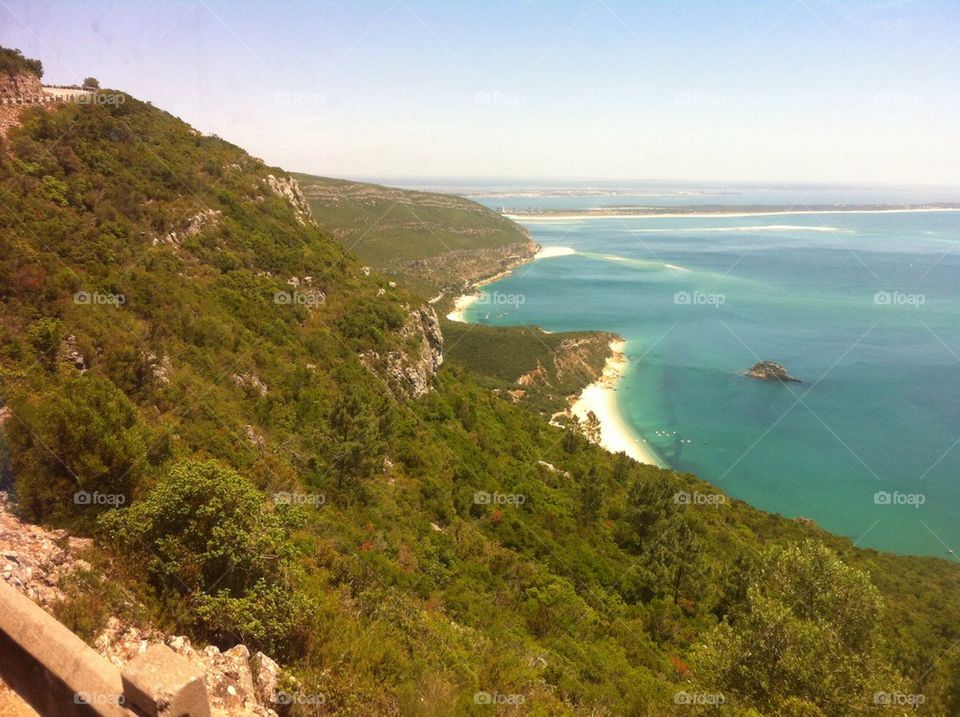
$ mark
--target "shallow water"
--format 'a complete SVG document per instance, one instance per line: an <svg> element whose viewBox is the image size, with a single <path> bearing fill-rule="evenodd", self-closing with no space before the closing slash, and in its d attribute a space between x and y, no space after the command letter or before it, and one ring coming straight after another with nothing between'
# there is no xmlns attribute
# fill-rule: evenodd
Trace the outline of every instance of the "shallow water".
<svg viewBox="0 0 960 717"><path fill-rule="evenodd" d="M585 219L526 223L535 240L546 246L572 247L577 253L532 262L485 290L523 296L525 300L476 305L467 311L468 320L501 325L535 323L548 330L603 329L624 336L631 365L619 392L620 409L627 421L673 469L693 472L762 509L811 518L826 529L849 536L861 545L901 552L946 556L948 548L960 549L960 255L960 212L922 213L799 214L786 216ZM740 374L762 358L781 362L802 384L767 383Z"/></svg>

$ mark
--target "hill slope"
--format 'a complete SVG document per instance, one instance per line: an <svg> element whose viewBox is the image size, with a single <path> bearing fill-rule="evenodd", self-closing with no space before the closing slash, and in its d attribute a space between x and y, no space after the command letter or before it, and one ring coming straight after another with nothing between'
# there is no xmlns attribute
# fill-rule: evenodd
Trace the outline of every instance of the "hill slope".
<svg viewBox="0 0 960 717"><path fill-rule="evenodd" d="M307 197L316 220L347 248L372 266L382 271L402 275L433 294L444 289L457 293L470 284L506 269L532 257L534 247L528 235L520 226L485 207L463 197L415 191L364 183L297 174L295 176Z"/></svg>
<svg viewBox="0 0 960 717"><path fill-rule="evenodd" d="M552 427L532 411L496 397L465 366L443 364L435 318L417 294L372 271L310 218L289 175L128 96L123 103L27 110L0 150L0 402L6 406L0 467L26 517L94 534L99 548L90 583L72 586L62 613L93 635L111 612L183 630L223 647L242 641L278 656L298 680L295 714L488 714L493 703L502 714L684 715L718 694L739 714L840 715L874 712L876 692L922 694L929 714L955 714L957 686L952 648L960 621L960 572L955 564L864 551L805 522L769 515L727 498L696 478L644 466L599 450L577 433Z"/></svg>

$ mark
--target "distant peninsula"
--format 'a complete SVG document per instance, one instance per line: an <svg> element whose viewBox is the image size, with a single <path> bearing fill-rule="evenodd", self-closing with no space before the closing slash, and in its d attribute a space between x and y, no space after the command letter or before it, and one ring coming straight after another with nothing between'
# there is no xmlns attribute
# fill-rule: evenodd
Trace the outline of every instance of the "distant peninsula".
<svg viewBox="0 0 960 717"><path fill-rule="evenodd" d="M960 211L960 203L935 203L931 204L831 204L809 205L727 205L713 204L670 206L627 205L596 207L585 209L549 209L519 208L501 210L505 216L520 219L554 219L620 217L670 217L711 215L709 216L779 215L835 213Z"/></svg>

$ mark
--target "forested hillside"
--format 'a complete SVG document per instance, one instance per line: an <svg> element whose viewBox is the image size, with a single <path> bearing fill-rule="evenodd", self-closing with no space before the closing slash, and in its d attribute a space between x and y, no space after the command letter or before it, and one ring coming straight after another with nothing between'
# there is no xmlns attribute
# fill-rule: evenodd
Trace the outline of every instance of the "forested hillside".
<svg viewBox="0 0 960 717"><path fill-rule="evenodd" d="M960 568L941 559L900 557L859 549L807 522L766 514L727 498L705 482L607 454L576 431L553 428L538 413L499 394L461 362L441 362L442 340L422 286L408 286L372 270L312 218L290 175L125 94L124 101L28 109L0 146L0 472L26 518L95 536L99 550L88 585L73 585L61 614L80 633L92 637L111 614L176 630L224 647L243 641L280 659L304 700L284 707L292 714L419 715L506 714L656 715L709 713L721 699L732 715L848 715L914 708L936 715L960 714Z"/></svg>

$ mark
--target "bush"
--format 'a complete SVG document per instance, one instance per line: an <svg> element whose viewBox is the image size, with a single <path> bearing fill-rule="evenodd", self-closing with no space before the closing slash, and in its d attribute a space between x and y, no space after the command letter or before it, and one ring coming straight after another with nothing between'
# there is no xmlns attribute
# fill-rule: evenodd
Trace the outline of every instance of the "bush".
<svg viewBox="0 0 960 717"><path fill-rule="evenodd" d="M61 385L32 396L22 396L11 401L13 416L6 424L15 479L14 484L20 507L29 518L76 524L81 527L91 524L90 517L110 506L130 502L148 457L148 444L135 407L113 383L105 378L85 374L69 378Z"/></svg>
<svg viewBox="0 0 960 717"><path fill-rule="evenodd" d="M127 509L113 511L100 517L100 527L108 542L138 564L160 596L178 602L187 597L190 628L224 647L242 642L278 655L294 652L299 640L298 617L307 614L304 599L294 593L292 586L296 552L281 515L267 510L261 493L243 476L213 461L187 462L174 465L144 499Z"/></svg>

